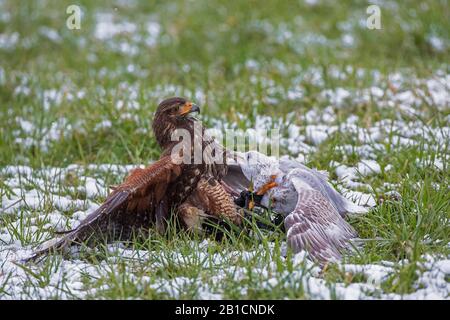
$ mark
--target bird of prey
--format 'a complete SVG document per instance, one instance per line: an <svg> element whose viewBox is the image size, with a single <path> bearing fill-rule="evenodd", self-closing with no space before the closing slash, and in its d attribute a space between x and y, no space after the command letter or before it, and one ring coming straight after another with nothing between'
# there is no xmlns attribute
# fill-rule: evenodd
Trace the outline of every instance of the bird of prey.
<svg viewBox="0 0 450 320"><path fill-rule="evenodd" d="M276 212L285 215L284 223L287 233L287 242L294 252L304 250L316 261L321 264L331 261L337 261L341 259L343 251L350 248L350 240L357 237L357 233L343 218L347 213L354 214L361 214L367 212L366 208L358 206L338 193L331 185L325 172L309 168L296 161L285 159L278 161L255 151L239 154L237 160L238 166L247 181L251 181L256 195L262 196L261 205L272 209ZM239 179L239 175L235 174L235 179Z"/></svg>
<svg viewBox="0 0 450 320"><path fill-rule="evenodd" d="M183 98L175 97L161 101L155 113L152 128L157 142L162 149L160 159L143 169L139 168L132 170L122 183L114 188L100 207L85 218L75 229L65 232L64 236L51 245L38 251L27 260L33 260L54 250L63 251L73 244L90 242L99 238L110 240L130 240L136 232L147 232L154 225L159 232L164 232L166 220L172 212L177 212L186 228L195 228L197 224L190 215L194 205L205 214L226 218L239 225L241 217L235 207L232 199L224 190L221 181L227 170L226 161L216 161L217 152L226 152L215 140L207 136L199 121L192 116L192 112L199 112L199 107ZM182 143L172 137L178 129L188 133L187 140ZM202 152L201 161L195 161L193 152L198 146Z"/></svg>

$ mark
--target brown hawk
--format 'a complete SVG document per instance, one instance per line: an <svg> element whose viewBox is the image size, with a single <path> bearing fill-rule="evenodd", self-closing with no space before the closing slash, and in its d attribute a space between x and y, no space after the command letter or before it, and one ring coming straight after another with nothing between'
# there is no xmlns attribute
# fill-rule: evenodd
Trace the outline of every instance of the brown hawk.
<svg viewBox="0 0 450 320"><path fill-rule="evenodd" d="M225 191L220 183L227 170L225 151L214 139L208 137L203 126L191 114L199 111L199 107L183 98L176 97L165 100L159 104L154 117L152 128L158 144L163 150L160 159L144 169L133 169L123 183L114 188L100 207L85 218L75 229L65 232L63 237L50 246L40 250L27 260L33 260L55 250L65 250L73 244L87 242L100 237L109 240L130 240L136 231L148 231L153 224L162 233L165 229L165 223L171 212L176 212L187 229L195 229L196 223L191 216L196 207L195 213L227 218L236 224L240 224L241 218L235 207L232 199ZM173 136L177 134L177 129L189 133L184 137L180 149L180 141L174 141ZM195 148L199 146L202 154L201 161L194 160Z"/></svg>

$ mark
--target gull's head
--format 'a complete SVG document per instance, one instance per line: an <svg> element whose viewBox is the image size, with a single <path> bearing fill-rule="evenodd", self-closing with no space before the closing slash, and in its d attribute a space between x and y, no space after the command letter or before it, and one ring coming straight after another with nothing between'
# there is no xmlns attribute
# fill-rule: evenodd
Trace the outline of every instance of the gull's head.
<svg viewBox="0 0 450 320"><path fill-rule="evenodd" d="M236 153L237 161L243 173L248 180L253 182L253 186L254 190L258 190L269 182L274 180L274 177L280 176L282 172L280 171L277 160L273 158L256 151L251 151L244 153Z"/></svg>

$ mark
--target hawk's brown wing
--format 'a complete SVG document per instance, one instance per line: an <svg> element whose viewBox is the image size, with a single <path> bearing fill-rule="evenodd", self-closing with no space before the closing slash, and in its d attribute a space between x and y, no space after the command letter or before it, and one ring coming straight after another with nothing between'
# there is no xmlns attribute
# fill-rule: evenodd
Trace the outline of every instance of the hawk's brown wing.
<svg viewBox="0 0 450 320"><path fill-rule="evenodd" d="M134 231L142 228L147 229L155 219L155 212L164 195L169 183L176 179L181 173L181 166L173 162L170 156L164 156L156 162L144 169L134 169L125 180L123 183L114 188L103 204L96 210L90 214L73 230L68 232L60 239L56 243L37 252L27 260L33 260L54 250L62 250L71 246L72 244L84 242L100 236L115 239L129 239Z"/></svg>
<svg viewBox="0 0 450 320"><path fill-rule="evenodd" d="M312 258L322 264L328 261L340 260L342 252L349 247L349 240L356 237L356 231L341 217L336 208L332 205L328 199L324 197L320 191L311 188L305 185L298 179L293 179L293 183L298 195L297 205L294 210L285 219L285 225L287 232L287 241L289 246L296 252L303 250L307 251Z"/></svg>

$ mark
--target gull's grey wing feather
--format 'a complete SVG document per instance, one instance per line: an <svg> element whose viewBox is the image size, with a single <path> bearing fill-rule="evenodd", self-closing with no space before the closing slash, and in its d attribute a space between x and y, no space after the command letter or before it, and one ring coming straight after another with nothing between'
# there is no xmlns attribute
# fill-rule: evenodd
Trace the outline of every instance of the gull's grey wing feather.
<svg viewBox="0 0 450 320"><path fill-rule="evenodd" d="M296 208L286 218L284 223L287 231L287 241L289 246L296 252L303 250L307 251L312 258L321 264L330 261L335 261L340 260L342 254L345 249L349 248L349 241L357 236L356 232L338 213L336 209L330 202L321 192L312 188L299 178L293 178L292 181L298 194L298 200Z"/></svg>
<svg viewBox="0 0 450 320"><path fill-rule="evenodd" d="M281 157L279 161L279 167L282 172L286 173L286 174L295 169L302 169L308 171L312 174L313 174L319 178L324 180L328 180L328 174L326 171L318 170L313 168L309 168L298 161L296 160L285 157Z"/></svg>
<svg viewBox="0 0 450 320"><path fill-rule="evenodd" d="M327 175L320 171L313 169L308 168L303 166L305 168L298 167L290 171L289 175L292 177L298 177L309 185L314 189L320 191L324 197L326 197L337 210L341 216L345 216L346 213L366 213L367 209L363 207L357 205L347 199L336 191L333 187L328 181Z"/></svg>

